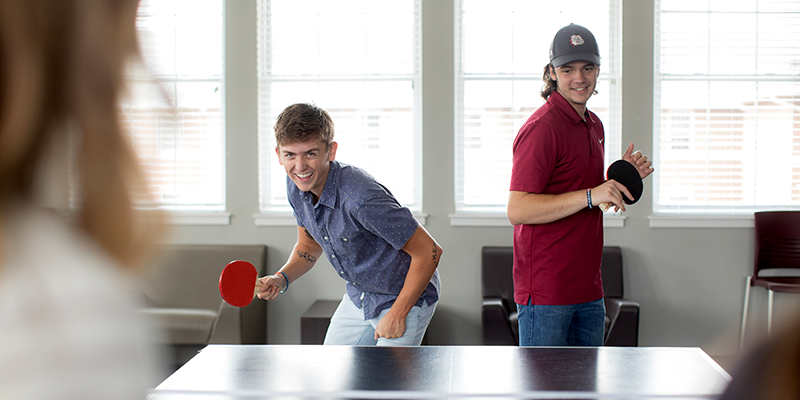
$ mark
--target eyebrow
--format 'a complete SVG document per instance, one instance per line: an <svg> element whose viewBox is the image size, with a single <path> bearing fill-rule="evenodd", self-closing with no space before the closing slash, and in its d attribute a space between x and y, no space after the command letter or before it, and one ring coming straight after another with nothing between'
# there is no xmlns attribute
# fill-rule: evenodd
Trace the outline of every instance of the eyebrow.
<svg viewBox="0 0 800 400"><path fill-rule="evenodd" d="M311 152L320 152L320 149L318 148L311 148L313 149L309 149L304 152L303 153L303 154L307 154ZM296 153L285 149L283 151L282 149L282 154L296 154Z"/></svg>

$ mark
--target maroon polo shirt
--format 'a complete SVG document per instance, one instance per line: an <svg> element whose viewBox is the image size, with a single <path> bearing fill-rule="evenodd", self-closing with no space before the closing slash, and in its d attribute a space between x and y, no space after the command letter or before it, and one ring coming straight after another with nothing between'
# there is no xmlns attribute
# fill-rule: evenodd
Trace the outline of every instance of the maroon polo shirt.
<svg viewBox="0 0 800 400"><path fill-rule="evenodd" d="M518 225L514 227L514 264L513 271L516 303L543 305L562 305L582 303L597 300L603 297L600 267L603 243L602 213L597 207L587 208L553 223L534 225ZM510 190L541 194L558 194L592 188L604 182L604 131L602 123L595 114L587 110L584 122L570 104L558 93L554 92L543 106L536 110L521 128L513 143L513 164Z"/></svg>

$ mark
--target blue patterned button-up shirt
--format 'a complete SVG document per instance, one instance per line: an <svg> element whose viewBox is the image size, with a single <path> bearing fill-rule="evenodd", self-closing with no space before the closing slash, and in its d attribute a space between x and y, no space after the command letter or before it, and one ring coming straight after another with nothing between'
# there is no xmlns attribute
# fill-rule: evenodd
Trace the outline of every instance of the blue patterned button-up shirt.
<svg viewBox="0 0 800 400"><path fill-rule="evenodd" d="M402 248L416 230L418 223L409 210L401 205L389 191L364 170L332 160L326 182L319 200L315 205L312 193L300 191L287 175L287 194L298 225L305 228L321 246L334 269L346 282L347 294L354 304L363 310L365 319L375 318L383 310L391 307L403 287L410 264L411 258ZM415 305L432 304L438 300L440 283L438 269Z"/></svg>

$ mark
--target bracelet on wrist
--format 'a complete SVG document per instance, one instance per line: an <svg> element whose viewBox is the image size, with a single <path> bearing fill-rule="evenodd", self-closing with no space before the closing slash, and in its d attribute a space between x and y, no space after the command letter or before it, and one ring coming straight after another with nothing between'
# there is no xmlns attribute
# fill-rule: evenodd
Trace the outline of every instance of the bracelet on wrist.
<svg viewBox="0 0 800 400"><path fill-rule="evenodd" d="M286 284L285 288L280 291L280 295L281 294L285 293L288 289L289 285L289 280L287 275L282 271L278 271L275 275L281 274L285 278Z"/></svg>
<svg viewBox="0 0 800 400"><path fill-rule="evenodd" d="M587 196L588 208L591 209L593 208L591 194L591 189L587 189Z"/></svg>

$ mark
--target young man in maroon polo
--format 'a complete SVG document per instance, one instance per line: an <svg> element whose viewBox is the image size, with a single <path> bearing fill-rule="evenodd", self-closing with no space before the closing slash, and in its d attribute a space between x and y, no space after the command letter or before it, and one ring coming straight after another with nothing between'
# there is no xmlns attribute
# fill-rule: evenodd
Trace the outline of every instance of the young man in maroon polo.
<svg viewBox="0 0 800 400"><path fill-rule="evenodd" d="M549 64L545 66L543 77L545 84L541 94L547 102L533 113L520 130L513 144L513 165L507 216L514 227L514 273L515 299L519 313L520 346L599 346L603 344L605 310L600 268L603 243L603 217L598 205L607 202L624 211L623 194L632 197L626 188L616 181L604 181L604 128L597 115L586 108L586 103L594 93L600 70L600 58L597 44L592 33L584 27L572 24L557 31L551 46ZM651 162L640 152L634 152L632 142L621 157L636 166L642 179L652 173Z"/></svg>

